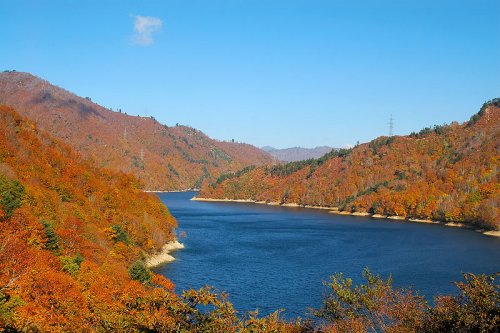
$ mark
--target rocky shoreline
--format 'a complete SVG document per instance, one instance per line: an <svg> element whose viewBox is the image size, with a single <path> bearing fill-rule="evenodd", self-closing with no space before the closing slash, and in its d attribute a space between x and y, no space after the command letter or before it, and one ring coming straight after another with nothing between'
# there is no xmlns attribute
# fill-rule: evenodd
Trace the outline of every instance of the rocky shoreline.
<svg viewBox="0 0 500 333"><path fill-rule="evenodd" d="M274 206L291 207L315 209L326 210L333 214L355 216L369 217L405 221L416 223L438 224L450 227L458 227L473 230L488 236L500 237L500 230L492 230L476 229L472 226L467 225L459 222L441 221L432 220L428 219L408 218L401 216L389 216L364 212L356 212L340 211L338 207L304 205L300 205L295 203L286 203L282 204L279 202L273 202L259 201L248 199L218 199L208 198L194 197L190 200L196 201L215 202L226 202L247 203L260 204Z"/></svg>
<svg viewBox="0 0 500 333"><path fill-rule="evenodd" d="M176 240L166 243L161 249L158 253L148 256L145 261L145 265L150 268L161 265L161 264L174 261L176 259L170 254L173 252L184 248L184 244L183 244Z"/></svg>

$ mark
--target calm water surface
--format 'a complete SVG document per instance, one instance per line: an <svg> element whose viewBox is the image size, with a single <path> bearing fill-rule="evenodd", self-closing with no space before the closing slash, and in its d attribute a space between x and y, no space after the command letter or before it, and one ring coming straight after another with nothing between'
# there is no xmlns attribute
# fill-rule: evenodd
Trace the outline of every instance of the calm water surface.
<svg viewBox="0 0 500 333"><path fill-rule="evenodd" d="M437 293L453 293L455 289L451 282L461 278L461 272L490 273L500 270L500 239L480 234L469 230L426 224L415 224L363 217L341 216L318 210L235 203L197 202L189 200L196 192L158 194L179 222L178 232L185 231L186 237L180 239L187 247L175 253L176 261L159 267L156 271L171 279L177 285L177 291L209 285L228 293L236 309L243 311L258 309L264 315L282 307L286 309L285 315L289 317L304 315L308 307L318 307L325 292L322 282L335 272L341 272L359 282L363 268L368 267L374 272L387 276L392 273L395 285L412 287L430 299Z"/></svg>

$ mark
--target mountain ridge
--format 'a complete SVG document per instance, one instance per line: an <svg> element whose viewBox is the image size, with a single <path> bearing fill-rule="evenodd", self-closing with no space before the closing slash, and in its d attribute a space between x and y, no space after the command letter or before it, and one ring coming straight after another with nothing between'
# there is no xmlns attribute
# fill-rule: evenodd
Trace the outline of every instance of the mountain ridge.
<svg viewBox="0 0 500 333"><path fill-rule="evenodd" d="M100 166L133 174L141 180L146 190L180 190L200 186L205 179L217 178L221 174L234 171L250 165L262 165L272 163L273 159L268 153L248 144L219 141L210 138L202 132L187 126L168 126L160 124L152 117L132 116L105 108L93 102L88 98L83 98L28 73L18 72L0 72L0 103L12 106L21 114L35 121L39 127L67 143L80 153L99 162Z"/></svg>
<svg viewBox="0 0 500 333"><path fill-rule="evenodd" d="M233 175L221 177L217 182L205 185L199 194L199 198L249 200L285 204L336 207L341 211L376 214L386 216L459 222L487 229L499 229L500 190L499 186L498 161L500 154L500 99L495 99L486 103L469 121L462 124L454 122L449 125L436 126L405 136L381 137L348 150L333 151L318 160L309 160L243 170Z"/></svg>

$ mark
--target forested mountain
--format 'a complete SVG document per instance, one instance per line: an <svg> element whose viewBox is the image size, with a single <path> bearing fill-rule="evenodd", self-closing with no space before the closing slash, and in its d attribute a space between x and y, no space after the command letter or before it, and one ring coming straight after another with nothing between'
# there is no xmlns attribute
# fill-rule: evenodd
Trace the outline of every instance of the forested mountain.
<svg viewBox="0 0 500 333"><path fill-rule="evenodd" d="M278 149L268 146L266 146L261 149L272 155L276 159L280 161L289 162L299 161L314 158L319 158L324 155L333 150L333 147L323 146L319 146L314 148L292 147L293 148Z"/></svg>
<svg viewBox="0 0 500 333"><path fill-rule="evenodd" d="M134 316L127 306L128 299L141 295L145 297L151 292L142 284L132 280L128 270L132 267L141 272L141 260L146 254L154 252L174 237L172 232L177 223L156 195L143 193L138 187L139 183L134 177L118 172L101 170L94 163L84 160L68 146L51 137L8 107L0 106L0 324L0 328L15 327L20 331L67 331L86 331L98 327L118 327ZM172 284L164 278L155 275L154 280L163 287L172 288ZM153 278L147 270L143 270L145 280Z"/></svg>
<svg viewBox="0 0 500 333"><path fill-rule="evenodd" d="M433 219L444 221L453 221L475 224L488 229L498 229L500 221L499 209L500 199L499 172L500 140L500 100L496 99L484 104L480 111L464 124L455 123L425 129L407 136L382 137L348 150L333 151L319 159L255 168L247 168L235 174L224 175L215 183L203 187L199 195L204 198L237 199L335 207L348 212L366 212L383 215L395 215L407 218Z"/></svg>
<svg viewBox="0 0 500 333"><path fill-rule="evenodd" d="M498 294L494 276L466 275L466 282L457 284L460 290L458 296L440 296L435 299L433 308L428 307L424 299L411 291L391 286L391 282L365 271L366 285L351 288L352 281L338 274L329 283L330 295L314 314L318 320L286 322L276 313L260 318L254 313L238 315L224 293L218 294L208 287L176 294L173 285L168 279L152 273L144 264L144 257L172 239L175 221L166 208L155 195L144 193L138 188L138 181L132 176L99 168L94 162L85 160L68 146L37 128L36 124L20 116L10 107L0 105L0 331L5 332L218 332L239 333L262 332L300 333L359 331L429 332L462 331L494 332L498 324Z"/></svg>
<svg viewBox="0 0 500 333"><path fill-rule="evenodd" d="M198 130L184 126L169 127L161 124L151 117L130 116L120 112L115 112L95 104L88 98L82 98L27 73L15 72L0 73L0 103L14 107L18 112L36 122L37 126L47 131L52 135L62 140L84 156L98 161L100 166L133 174L141 180L147 190L167 190L199 187L205 178L217 177L223 173L235 171L250 165L260 165L272 163L273 159L269 154L251 145L238 143L215 141Z"/></svg>

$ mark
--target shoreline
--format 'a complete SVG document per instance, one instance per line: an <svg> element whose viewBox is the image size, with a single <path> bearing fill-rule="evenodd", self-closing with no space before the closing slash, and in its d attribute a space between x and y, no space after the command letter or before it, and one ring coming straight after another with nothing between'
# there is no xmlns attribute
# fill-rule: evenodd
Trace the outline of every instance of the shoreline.
<svg viewBox="0 0 500 333"><path fill-rule="evenodd" d="M249 199L220 199L204 198L194 197L189 200L195 201L212 202L226 202L247 203L258 204L272 206L277 206L297 208L306 208L311 209L326 210L334 212L335 211L339 211L338 207L321 206L307 205L301 205L294 203L286 203L282 204L278 202L269 201L271 202L262 201L258 201Z"/></svg>
<svg viewBox="0 0 500 333"><path fill-rule="evenodd" d="M248 199L224 199L202 198L195 196L189 200L195 201L210 202L226 202L245 203L260 204L274 206L304 208L326 210L333 214L348 216L356 216L376 218L383 219L396 220L415 223L436 224L448 227L457 227L472 230L487 236L500 237L500 230L490 230L478 229L473 226L470 226L460 222L444 221L439 221L427 219L411 218L406 218L402 216L392 215L394 216L389 216L364 212L356 212L340 211L338 207L303 205L292 203L288 203L282 204L278 202L273 202L259 201Z"/></svg>
<svg viewBox="0 0 500 333"><path fill-rule="evenodd" d="M175 257L172 256L171 253L184 248L185 246L176 239L175 239L163 245L159 252L153 254L146 257L145 262L146 267L150 268L158 266L162 264L170 262L175 261Z"/></svg>
<svg viewBox="0 0 500 333"><path fill-rule="evenodd" d="M142 192L147 193L175 193L192 192L198 192L199 190L200 189L193 188L192 189L176 190L142 190Z"/></svg>

